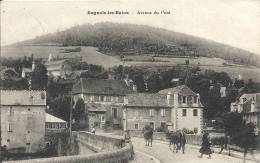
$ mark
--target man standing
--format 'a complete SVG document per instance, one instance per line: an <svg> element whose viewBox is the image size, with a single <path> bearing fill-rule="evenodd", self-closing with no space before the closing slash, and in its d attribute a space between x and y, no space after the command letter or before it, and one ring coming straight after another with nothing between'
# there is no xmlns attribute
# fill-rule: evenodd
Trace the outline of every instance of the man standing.
<svg viewBox="0 0 260 163"><path fill-rule="evenodd" d="M186 138L185 134L182 129L180 139L180 145L182 149L182 153L184 154L185 150Z"/></svg>

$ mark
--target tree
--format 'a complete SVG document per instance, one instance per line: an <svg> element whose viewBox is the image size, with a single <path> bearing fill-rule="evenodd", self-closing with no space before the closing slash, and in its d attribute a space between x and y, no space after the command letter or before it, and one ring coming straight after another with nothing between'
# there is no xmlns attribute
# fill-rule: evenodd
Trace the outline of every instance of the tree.
<svg viewBox="0 0 260 163"><path fill-rule="evenodd" d="M214 87L211 91L210 89L207 99L207 108L206 112L207 118L213 118L221 114L224 110L225 106L224 107L224 102L220 95L220 88L216 87Z"/></svg>
<svg viewBox="0 0 260 163"><path fill-rule="evenodd" d="M85 103L83 99L81 98L79 98L76 103L75 105L75 109L73 111L73 119L74 117L76 124L75 122L74 129L78 130L79 129L88 129L89 125L88 118L88 112L87 114Z"/></svg>
<svg viewBox="0 0 260 163"><path fill-rule="evenodd" d="M244 149L244 162L248 151L256 148L257 141L256 137L254 133L255 125L251 123L247 123L244 121L241 113L226 113L228 114L224 114L223 117L224 127L227 134L228 135L231 137L231 142L240 147Z"/></svg>
<svg viewBox="0 0 260 163"><path fill-rule="evenodd" d="M256 92L255 84L252 79L249 79L247 83L245 85L245 92L248 93L252 93Z"/></svg>
<svg viewBox="0 0 260 163"><path fill-rule="evenodd" d="M243 80L238 80L236 79L234 83L234 87L239 89L240 88L244 87L245 84Z"/></svg>
<svg viewBox="0 0 260 163"><path fill-rule="evenodd" d="M161 81L159 75L154 73L155 74L153 74L150 76L149 77L147 80L148 91L151 92L158 92L161 88Z"/></svg>
<svg viewBox="0 0 260 163"><path fill-rule="evenodd" d="M83 99L81 98L80 97L76 103L74 112L73 117L77 123L79 123L81 116L85 115L85 104Z"/></svg>
<svg viewBox="0 0 260 163"><path fill-rule="evenodd" d="M144 78L142 74L138 73L138 74L133 75L133 79L134 83L137 87L137 91L140 92L144 92L145 91Z"/></svg>
<svg viewBox="0 0 260 163"><path fill-rule="evenodd" d="M71 97L69 96L65 96L61 95L55 98L50 100L49 104L50 108L49 112L53 114L53 115L58 117L68 122L70 121L70 117L71 101ZM72 103L73 105L73 102Z"/></svg>
<svg viewBox="0 0 260 163"><path fill-rule="evenodd" d="M31 84L31 89L36 90L42 90L46 89L47 84L48 80L47 71L46 67L42 64L38 64L35 68L33 72L32 71Z"/></svg>

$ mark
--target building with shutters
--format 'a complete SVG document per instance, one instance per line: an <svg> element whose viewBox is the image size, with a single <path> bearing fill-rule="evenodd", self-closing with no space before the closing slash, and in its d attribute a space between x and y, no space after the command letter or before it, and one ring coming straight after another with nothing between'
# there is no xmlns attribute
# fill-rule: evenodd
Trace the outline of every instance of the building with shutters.
<svg viewBox="0 0 260 163"><path fill-rule="evenodd" d="M160 128L175 131L181 129L185 129L192 132L196 134L201 134L203 127L203 107L200 101L200 96L194 92L188 87L185 85L159 91L159 93L151 94L131 94L126 96L125 99L123 115L123 123L124 129L133 130L141 130L145 125L149 125L156 129Z"/></svg>
<svg viewBox="0 0 260 163"><path fill-rule="evenodd" d="M107 125L110 125L116 127L122 127L122 118L123 114L122 111L122 107L124 103L124 97L128 94L134 93L131 87L127 86L126 82L121 80L102 79L86 78L80 78L73 86L72 91L72 95L74 99L75 103L80 97L84 100L86 104L100 104L102 107L99 111L99 112L104 109L102 108L104 107L106 111L105 114L105 120ZM101 115L93 112L92 113L94 114L88 114L90 115ZM98 105L94 106L90 105L90 108L94 108ZM100 116L100 119L101 117L103 122L103 120L102 116Z"/></svg>
<svg viewBox="0 0 260 163"><path fill-rule="evenodd" d="M46 98L46 91L39 91L17 90L1 90L0 95L1 93L1 99L0 103L1 105L1 136L2 140L1 141L1 145L7 147L7 149L22 149L23 152L29 153L33 153L37 151L44 144L45 128L45 120Z"/></svg>

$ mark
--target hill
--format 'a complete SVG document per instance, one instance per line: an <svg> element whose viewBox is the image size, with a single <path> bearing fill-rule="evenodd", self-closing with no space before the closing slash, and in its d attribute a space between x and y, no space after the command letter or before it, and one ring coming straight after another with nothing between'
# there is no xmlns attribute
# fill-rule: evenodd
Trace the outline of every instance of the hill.
<svg viewBox="0 0 260 163"><path fill-rule="evenodd" d="M186 57L195 57L199 56L210 57L218 57L235 63L253 65L257 65L260 60L256 54L241 49L204 39L180 33L158 28L142 25L126 24L112 23L107 22L103 23L98 23L93 25L87 24L79 26L75 26L69 29L62 31L37 37L34 39L17 43L14 45L19 45L38 44L36 45L50 44L66 46L92 46L97 47L99 51L106 54L127 55L136 55L149 54L163 56Z"/></svg>

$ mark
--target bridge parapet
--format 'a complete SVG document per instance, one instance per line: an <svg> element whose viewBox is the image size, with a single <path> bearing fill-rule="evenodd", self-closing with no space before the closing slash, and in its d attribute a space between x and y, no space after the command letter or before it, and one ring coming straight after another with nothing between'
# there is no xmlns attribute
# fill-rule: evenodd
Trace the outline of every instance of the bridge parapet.
<svg viewBox="0 0 260 163"><path fill-rule="evenodd" d="M97 134L95 135L88 132L75 132L73 137L75 138L80 152L82 147L83 148L89 148L99 153L90 154L88 153L80 153L80 155L67 156L57 157L48 158L34 159L28 160L10 161L7 163L36 163L34 162L41 163L95 163L128 163L128 160L131 158L132 146L129 145L124 143L122 138L120 137L115 137L107 135L99 135Z"/></svg>

